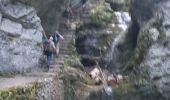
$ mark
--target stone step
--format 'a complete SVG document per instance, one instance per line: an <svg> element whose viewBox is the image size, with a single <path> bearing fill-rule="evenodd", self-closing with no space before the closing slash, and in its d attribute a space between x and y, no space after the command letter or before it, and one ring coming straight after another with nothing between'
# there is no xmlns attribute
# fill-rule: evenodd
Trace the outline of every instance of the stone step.
<svg viewBox="0 0 170 100"><path fill-rule="evenodd" d="M66 54L59 54L59 57L58 58L64 57L62 58L68 58L70 56Z"/></svg>
<svg viewBox="0 0 170 100"><path fill-rule="evenodd" d="M66 44L68 45L64 44L66 45L61 45L60 48L61 51L64 47L65 48L67 49L69 46L70 45Z"/></svg>
<svg viewBox="0 0 170 100"><path fill-rule="evenodd" d="M64 34L67 33L74 33L74 29L73 31L70 27L70 25L68 25L62 24L64 25L60 27L60 32Z"/></svg>
<svg viewBox="0 0 170 100"><path fill-rule="evenodd" d="M30 73L25 73L24 76L35 77L52 77L57 75L55 73L47 72L32 72Z"/></svg>
<svg viewBox="0 0 170 100"><path fill-rule="evenodd" d="M62 46L61 48L60 46L60 51L70 50L68 45L66 48L66 46Z"/></svg>
<svg viewBox="0 0 170 100"><path fill-rule="evenodd" d="M59 53L61 54L65 54L69 55L71 53L68 51L63 51Z"/></svg>
<svg viewBox="0 0 170 100"><path fill-rule="evenodd" d="M63 54L68 54L72 52L69 51L63 51L59 53Z"/></svg>
<svg viewBox="0 0 170 100"><path fill-rule="evenodd" d="M65 40L61 42L61 44L65 44L69 43L74 39L68 38L70 39L65 39Z"/></svg>
<svg viewBox="0 0 170 100"><path fill-rule="evenodd" d="M60 47L60 51L65 50L69 50L70 46L68 45L63 45L61 46Z"/></svg>
<svg viewBox="0 0 170 100"><path fill-rule="evenodd" d="M63 71L59 68L52 68L54 69L49 69L49 72L57 72L61 73Z"/></svg>
<svg viewBox="0 0 170 100"><path fill-rule="evenodd" d="M63 35L64 38L70 38L74 35Z"/></svg>
<svg viewBox="0 0 170 100"><path fill-rule="evenodd" d="M62 31L61 35L62 34L63 36L67 36L72 35L76 32L74 30L70 30L64 29L66 31Z"/></svg>
<svg viewBox="0 0 170 100"><path fill-rule="evenodd" d="M60 45L60 48L67 47L71 44L69 43L64 43Z"/></svg>
<svg viewBox="0 0 170 100"><path fill-rule="evenodd" d="M69 50L69 46L62 46L61 48L60 46L60 51L67 50Z"/></svg>
<svg viewBox="0 0 170 100"><path fill-rule="evenodd" d="M69 37L64 37L64 41L68 41L73 40L73 37L71 36L67 36Z"/></svg>
<svg viewBox="0 0 170 100"><path fill-rule="evenodd" d="M61 65L65 64L64 63L64 61L57 61L54 63Z"/></svg>
<svg viewBox="0 0 170 100"><path fill-rule="evenodd" d="M62 68L64 66L59 64L58 65L55 63L51 65L50 68L51 69L58 67L56 68Z"/></svg>
<svg viewBox="0 0 170 100"><path fill-rule="evenodd" d="M60 53L63 52L71 51L68 49L60 49Z"/></svg>

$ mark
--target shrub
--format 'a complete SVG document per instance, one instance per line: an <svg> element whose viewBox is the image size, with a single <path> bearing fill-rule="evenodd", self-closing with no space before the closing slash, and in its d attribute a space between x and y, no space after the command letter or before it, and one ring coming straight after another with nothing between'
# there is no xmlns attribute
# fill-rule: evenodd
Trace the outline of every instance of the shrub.
<svg viewBox="0 0 170 100"><path fill-rule="evenodd" d="M92 23L98 26L99 27L103 26L112 21L114 14L113 16L113 12L108 6L104 5L100 5L98 6L94 9L92 11L91 15L91 19Z"/></svg>

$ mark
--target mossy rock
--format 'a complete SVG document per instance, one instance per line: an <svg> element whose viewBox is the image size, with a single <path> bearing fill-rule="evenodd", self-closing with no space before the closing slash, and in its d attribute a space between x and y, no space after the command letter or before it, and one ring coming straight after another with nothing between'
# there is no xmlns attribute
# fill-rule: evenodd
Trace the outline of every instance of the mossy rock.
<svg viewBox="0 0 170 100"><path fill-rule="evenodd" d="M82 100L86 100L82 98L86 98L87 95L84 94L93 92L97 91L100 91L103 87L103 85L96 86L95 83L95 81L94 80L90 78L88 74L79 69L74 68L70 67L66 67L65 69L64 67L64 75L63 79L64 87L65 100L77 100L77 97L79 100L79 96Z"/></svg>
<svg viewBox="0 0 170 100"><path fill-rule="evenodd" d="M160 19L156 17L154 17L147 22L149 23L146 23L140 31L137 39L137 44L135 49L134 52L132 59L128 62L128 66L131 67L130 69L134 67L134 66L138 66L143 60L147 52L152 45L159 40L162 40L165 36L165 34L162 28L162 24ZM154 29L158 32L158 36L156 36L156 38L152 35L155 35L149 31L152 29Z"/></svg>
<svg viewBox="0 0 170 100"><path fill-rule="evenodd" d="M38 85L39 84L36 83L29 85L25 87L15 87L7 89L1 90L0 91L0 100L36 100L37 95Z"/></svg>
<svg viewBox="0 0 170 100"><path fill-rule="evenodd" d="M0 76L7 77L11 77L15 75L20 73L21 74L20 72L14 72L10 71L12 72L2 71L4 72L0 71Z"/></svg>
<svg viewBox="0 0 170 100"><path fill-rule="evenodd" d="M72 55L74 56L70 56L64 60L64 65L65 67L69 66L74 67L79 69L83 69L84 67L80 61L80 58L76 56Z"/></svg>
<svg viewBox="0 0 170 100"><path fill-rule="evenodd" d="M111 44L113 40L115 35L113 34L103 34L105 35L101 35L98 41L98 45L97 43L99 49L100 49L101 54L107 53L106 52Z"/></svg>
<svg viewBox="0 0 170 100"><path fill-rule="evenodd" d="M99 5L94 9L92 10L91 15L91 23L95 24L96 26L101 27L106 26L106 24L111 22L113 20L114 16L114 12L110 7L110 6L102 4L103 5Z"/></svg>

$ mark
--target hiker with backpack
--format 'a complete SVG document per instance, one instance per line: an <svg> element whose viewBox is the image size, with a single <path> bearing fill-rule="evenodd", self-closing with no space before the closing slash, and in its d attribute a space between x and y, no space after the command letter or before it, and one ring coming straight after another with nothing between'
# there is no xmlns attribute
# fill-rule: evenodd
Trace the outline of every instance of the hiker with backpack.
<svg viewBox="0 0 170 100"><path fill-rule="evenodd" d="M59 51L60 41L65 39L64 38L57 30L55 33L53 33L51 37L53 38L53 41L55 45L55 51L57 57L59 55Z"/></svg>
<svg viewBox="0 0 170 100"><path fill-rule="evenodd" d="M48 38L50 39L44 41L43 45L44 49L43 53L44 51L44 53L47 57L47 62L48 68L51 64L53 51L54 53L55 51L55 45L53 41L53 37Z"/></svg>

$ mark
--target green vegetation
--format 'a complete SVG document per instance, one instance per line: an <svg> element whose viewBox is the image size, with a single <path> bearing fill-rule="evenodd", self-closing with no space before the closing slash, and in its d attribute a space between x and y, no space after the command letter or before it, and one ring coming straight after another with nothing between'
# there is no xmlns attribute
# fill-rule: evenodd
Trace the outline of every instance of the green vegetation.
<svg viewBox="0 0 170 100"><path fill-rule="evenodd" d="M93 11L92 9L91 18L91 22L95 25L99 27L105 26L106 24L111 22L114 17L113 12L114 11L110 9L109 6L105 5L101 5L97 6Z"/></svg>
<svg viewBox="0 0 170 100"><path fill-rule="evenodd" d="M159 39L161 40L166 36L165 32L164 32L162 27L162 23L160 19L157 19L157 21L154 21L152 25L154 27L159 31ZM155 20L156 20L156 19L155 18Z"/></svg>
<svg viewBox="0 0 170 100"><path fill-rule="evenodd" d="M38 87L37 83L35 83L31 85L26 87L16 87L8 89L2 90L0 92L0 100L36 100L37 95L37 91Z"/></svg>
<svg viewBox="0 0 170 100"><path fill-rule="evenodd" d="M68 67L68 66L77 68L82 69L85 67L81 64L80 59L79 57L75 56L71 55L73 56L71 56L64 60L64 66L67 67Z"/></svg>
<svg viewBox="0 0 170 100"><path fill-rule="evenodd" d="M161 23L160 19L153 17L155 18L150 19L144 26L140 31L139 36L138 34L137 45L134 51L134 53L132 59L128 62L128 66L130 69L134 69L132 68L139 65L137 64L140 64L143 60L145 56L145 55L150 47L152 46L153 43L154 45L155 40L153 40L152 35L154 35L149 32L151 28L154 28L158 30L159 32L158 40L160 40L165 37L165 33L164 33L162 28L160 27L162 26Z"/></svg>
<svg viewBox="0 0 170 100"><path fill-rule="evenodd" d="M69 67L67 66L74 67L79 69L83 69L85 67L81 64L80 59L80 57L78 55L76 51L75 44L75 40L72 40L72 41L69 45L68 47L70 52L70 56L68 58L64 59L64 67Z"/></svg>
<svg viewBox="0 0 170 100"><path fill-rule="evenodd" d="M99 49L100 49L101 54L104 54L108 49L108 48L111 44L113 40L114 36L114 34L103 34L102 36L101 34L99 41L98 39L98 44L97 44Z"/></svg>
<svg viewBox="0 0 170 100"><path fill-rule="evenodd" d="M19 72L4 72L0 71L0 76L7 77L11 77L15 75L21 73Z"/></svg>
<svg viewBox="0 0 170 100"><path fill-rule="evenodd" d="M121 94L127 94L133 89L132 85L133 87L133 83L129 80L125 81L121 84L120 85L116 90L116 92L119 92Z"/></svg>

